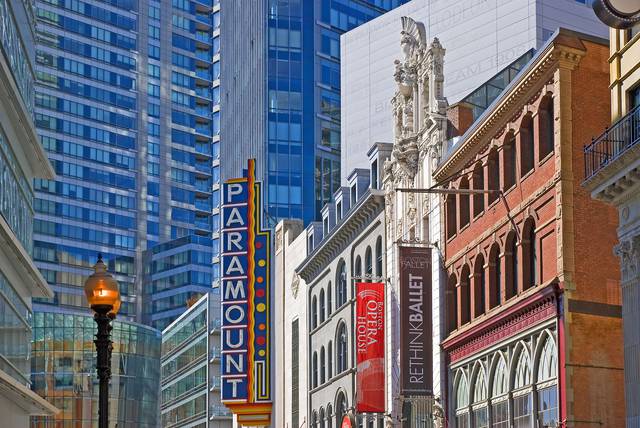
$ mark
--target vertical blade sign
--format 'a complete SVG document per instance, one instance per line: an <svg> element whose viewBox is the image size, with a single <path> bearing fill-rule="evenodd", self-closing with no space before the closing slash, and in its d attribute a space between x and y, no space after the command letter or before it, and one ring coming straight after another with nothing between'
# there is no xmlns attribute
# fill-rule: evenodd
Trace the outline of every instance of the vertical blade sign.
<svg viewBox="0 0 640 428"><path fill-rule="evenodd" d="M222 334L221 389L222 401L238 418L238 422L243 426L269 426L271 418L270 359L270 232L261 229L261 184L255 182L255 160L251 159L245 177L229 180L224 184L222 212L222 257L221 298Z"/></svg>

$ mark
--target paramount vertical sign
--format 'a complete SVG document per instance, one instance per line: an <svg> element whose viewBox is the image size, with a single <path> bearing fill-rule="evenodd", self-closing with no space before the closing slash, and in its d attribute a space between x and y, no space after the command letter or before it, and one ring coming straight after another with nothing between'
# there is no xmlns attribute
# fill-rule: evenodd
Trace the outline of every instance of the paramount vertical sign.
<svg viewBox="0 0 640 428"><path fill-rule="evenodd" d="M401 381L400 394L407 396L420 396L432 394L433 387L432 382L432 329L431 300L431 249L418 247L399 247L399 266L401 294L400 299L401 335L401 353L400 357Z"/></svg>
<svg viewBox="0 0 640 428"><path fill-rule="evenodd" d="M224 183L222 213L222 267L221 304L222 325L221 400L238 418L238 422L244 426L269 426L271 417L270 364L270 233L261 229L261 186L255 180L255 160L251 159L245 177L229 180Z"/></svg>

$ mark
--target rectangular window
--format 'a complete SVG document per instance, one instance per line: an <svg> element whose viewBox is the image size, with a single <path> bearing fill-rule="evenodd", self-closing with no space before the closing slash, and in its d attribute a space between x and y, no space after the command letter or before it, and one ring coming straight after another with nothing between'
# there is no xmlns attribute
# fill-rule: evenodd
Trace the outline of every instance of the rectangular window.
<svg viewBox="0 0 640 428"><path fill-rule="evenodd" d="M530 393L513 398L514 428L527 428L531 426L532 402Z"/></svg>
<svg viewBox="0 0 640 428"><path fill-rule="evenodd" d="M158 65L152 64L148 64L148 74L150 77L159 78L160 78L160 68Z"/></svg>
<svg viewBox="0 0 640 428"><path fill-rule="evenodd" d="M543 427L552 427L557 426L558 418L557 385L538 390L538 426Z"/></svg>
<svg viewBox="0 0 640 428"><path fill-rule="evenodd" d="M500 402L492 404L492 428L509 428L509 421L508 402L509 401L505 400Z"/></svg>
<svg viewBox="0 0 640 428"><path fill-rule="evenodd" d="M487 407L481 407L483 408L475 409L473 411L473 422L474 420L473 427L476 428L488 428L488 422Z"/></svg>
<svg viewBox="0 0 640 428"><path fill-rule="evenodd" d="M149 24L148 28L149 36L150 38L155 39L160 39L160 27L154 26L156 25Z"/></svg>

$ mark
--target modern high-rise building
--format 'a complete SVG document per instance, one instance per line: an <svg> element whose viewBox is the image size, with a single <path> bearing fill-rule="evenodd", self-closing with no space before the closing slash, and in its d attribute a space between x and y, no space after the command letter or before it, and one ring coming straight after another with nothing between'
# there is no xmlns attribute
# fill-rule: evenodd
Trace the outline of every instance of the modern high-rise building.
<svg viewBox="0 0 640 428"><path fill-rule="evenodd" d="M144 322L161 329L176 318L188 299L209 289L215 269L211 266L215 241L212 232L218 222L213 210L218 204L219 158L219 90L217 84L219 73L219 5L211 0L135 1L131 0L85 1L37 1L39 45L37 53L36 120L42 144L46 149L58 175L57 180L36 180L35 259L55 292L55 298L40 302L74 310L85 306L81 286L97 253L102 252L120 285L123 298L121 314L125 319ZM153 249L156 245L180 239L169 246L190 245L201 238L209 241L197 256L189 249L176 249L175 253L190 255L180 259ZM191 281L161 275L168 265L201 272L205 263L210 266L201 278ZM164 281L161 295L146 287L152 281ZM157 263L144 267L145 251L154 251L150 256ZM148 295L154 304L143 304L141 295Z"/></svg>
<svg viewBox="0 0 640 428"><path fill-rule="evenodd" d="M34 260L55 294L34 304L35 313L65 315L53 318L45 327L56 331L66 327L56 324L74 316L89 314L82 288L99 251L119 284L123 303L117 318L141 330L140 322L161 330L185 311L187 301L210 290L216 277L217 213L219 202L219 42L220 6L217 0L37 0L35 12L38 21L36 62L35 115L40 140L58 176L35 181ZM54 392L67 385L45 381L47 397L64 396ZM144 385L133 380L127 391L116 391L123 400L133 391L143 391ZM93 412L65 412L65 419L94 418ZM160 412L145 412L143 422L154 426ZM160 358L151 348L146 348L144 358ZM127 346L135 346L135 340L120 340ZM73 369L74 376L85 372ZM121 421L135 420L126 416Z"/></svg>
<svg viewBox="0 0 640 428"><path fill-rule="evenodd" d="M221 355L220 328L220 294L213 292L205 295L196 301L192 301L188 310L163 330L161 365L161 427L232 428L232 416L230 410L220 402L221 379L220 374Z"/></svg>
<svg viewBox="0 0 640 428"><path fill-rule="evenodd" d="M402 0L326 0L319 1L277 0L256 2L252 0L222 0L221 19L221 89L221 139L222 173L223 179L241 176L247 158L257 157L257 176L265 185L265 210L273 225L277 219L300 218L307 222L320 217L320 209L330 199L340 182L340 35L406 2Z"/></svg>
<svg viewBox="0 0 640 428"><path fill-rule="evenodd" d="M10 427L23 427L28 425L30 415L51 416L58 410L31 390L30 367L29 357L32 334L32 297L48 297L54 294L32 261L33 239L33 190L32 181L34 177L52 178L54 174L44 152L38 142L33 120L33 92L34 76L33 72L35 25L32 4L27 1L14 1L0 0L0 199L0 414L2 418L0 425Z"/></svg>

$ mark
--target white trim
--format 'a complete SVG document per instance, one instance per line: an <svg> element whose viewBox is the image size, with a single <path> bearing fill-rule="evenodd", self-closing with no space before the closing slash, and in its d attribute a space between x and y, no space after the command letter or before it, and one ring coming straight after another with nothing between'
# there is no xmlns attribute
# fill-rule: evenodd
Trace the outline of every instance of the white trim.
<svg viewBox="0 0 640 428"><path fill-rule="evenodd" d="M58 413L58 409L43 398L1 370L0 371L0 397L6 398L25 411L28 415L39 416L52 416Z"/></svg>

